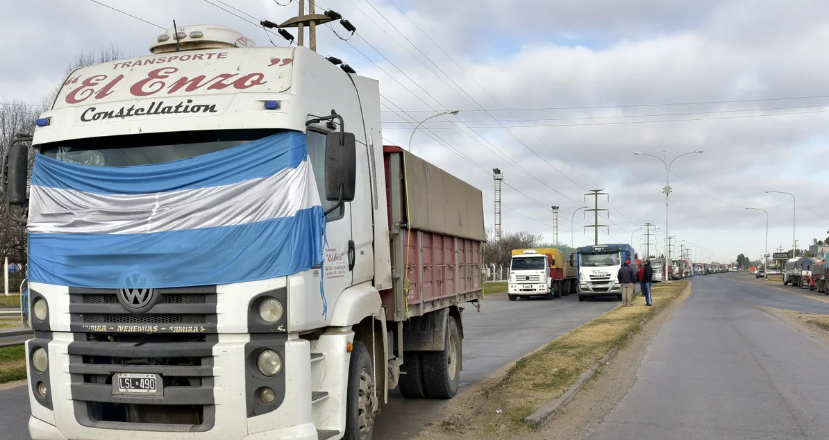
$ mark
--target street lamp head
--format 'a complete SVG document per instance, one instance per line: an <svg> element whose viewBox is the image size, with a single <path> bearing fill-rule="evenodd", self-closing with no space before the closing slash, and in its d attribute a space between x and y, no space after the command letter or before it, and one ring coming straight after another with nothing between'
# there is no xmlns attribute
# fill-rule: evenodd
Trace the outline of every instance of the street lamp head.
<svg viewBox="0 0 829 440"><path fill-rule="evenodd" d="M451 110L453 111L449 111L448 114L457 115L459 112L459 110Z"/></svg>
<svg viewBox="0 0 829 440"><path fill-rule="evenodd" d="M642 153L637 151L636 152L635 150L634 155L642 155Z"/></svg>
<svg viewBox="0 0 829 440"><path fill-rule="evenodd" d="M771 192L767 190L764 192L767 193L767 194Z"/></svg>
<svg viewBox="0 0 829 440"><path fill-rule="evenodd" d="M702 154L703 152L703 150L699 150L695 151L695 153Z"/></svg>

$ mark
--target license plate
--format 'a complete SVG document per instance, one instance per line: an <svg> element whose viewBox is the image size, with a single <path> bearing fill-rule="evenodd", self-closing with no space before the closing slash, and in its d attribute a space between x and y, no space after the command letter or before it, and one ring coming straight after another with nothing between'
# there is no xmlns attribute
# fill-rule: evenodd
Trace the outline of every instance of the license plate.
<svg viewBox="0 0 829 440"><path fill-rule="evenodd" d="M163 390L163 386L161 376L157 374L125 373L116 373L113 379L113 394L136 394L150 396L157 396L162 394Z"/></svg>

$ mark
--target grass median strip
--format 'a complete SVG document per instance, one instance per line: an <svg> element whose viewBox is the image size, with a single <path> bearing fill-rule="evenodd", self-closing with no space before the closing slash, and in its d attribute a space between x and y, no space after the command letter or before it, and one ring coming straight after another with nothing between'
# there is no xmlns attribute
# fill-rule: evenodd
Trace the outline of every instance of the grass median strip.
<svg viewBox="0 0 829 440"><path fill-rule="evenodd" d="M19 346L0 348L0 383L4 383L24 379L26 378L25 353L25 347Z"/></svg>
<svg viewBox="0 0 829 440"><path fill-rule="evenodd" d="M490 294L507 292L508 288L507 286L507 282L487 282L484 287L484 294Z"/></svg>
<svg viewBox="0 0 829 440"><path fill-rule="evenodd" d="M10 293L9 297L5 295L0 295L0 307L5 308L12 308L10 307L19 308L20 306L20 297L19 293Z"/></svg>
<svg viewBox="0 0 829 440"><path fill-rule="evenodd" d="M483 426L486 433L503 433L504 429L515 430L527 429L524 419L545 403L561 396L577 379L581 374L594 365L614 347L622 347L631 335L640 332L642 320L648 320L664 310L679 297L689 282L680 280L669 285L661 283L653 286L654 307L645 307L643 298L639 295L633 300L634 307L618 307L562 336L530 355L518 361L515 365L498 384L483 392L487 400L482 404L473 405L479 407L462 424L468 426Z"/></svg>

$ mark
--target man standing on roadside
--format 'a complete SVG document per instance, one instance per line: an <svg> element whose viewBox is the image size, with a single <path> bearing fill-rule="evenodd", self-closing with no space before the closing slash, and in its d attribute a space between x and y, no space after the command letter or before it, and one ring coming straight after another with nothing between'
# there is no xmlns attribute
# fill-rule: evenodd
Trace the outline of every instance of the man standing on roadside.
<svg viewBox="0 0 829 440"><path fill-rule="evenodd" d="M653 269L650 264L648 260L645 260L642 269L640 277L640 283L643 295L646 301L646 306L652 306L652 295L651 291L653 274Z"/></svg>
<svg viewBox="0 0 829 440"><path fill-rule="evenodd" d="M617 278L621 285L623 300L623 306L627 307L632 306L632 298L634 290L634 286L636 281L636 275L634 270L630 265L630 260L625 260L624 266L620 268Z"/></svg>

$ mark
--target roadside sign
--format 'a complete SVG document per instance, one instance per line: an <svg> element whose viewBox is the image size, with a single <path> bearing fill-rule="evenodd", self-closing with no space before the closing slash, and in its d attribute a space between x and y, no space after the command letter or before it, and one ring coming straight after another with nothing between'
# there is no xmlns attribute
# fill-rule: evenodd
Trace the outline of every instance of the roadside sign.
<svg viewBox="0 0 829 440"><path fill-rule="evenodd" d="M788 252L784 252L782 253L774 253L773 255L773 259L779 259L784 260L790 258L789 254Z"/></svg>
<svg viewBox="0 0 829 440"><path fill-rule="evenodd" d="M770 257L770 254L764 254L765 259L766 258Z"/></svg>

